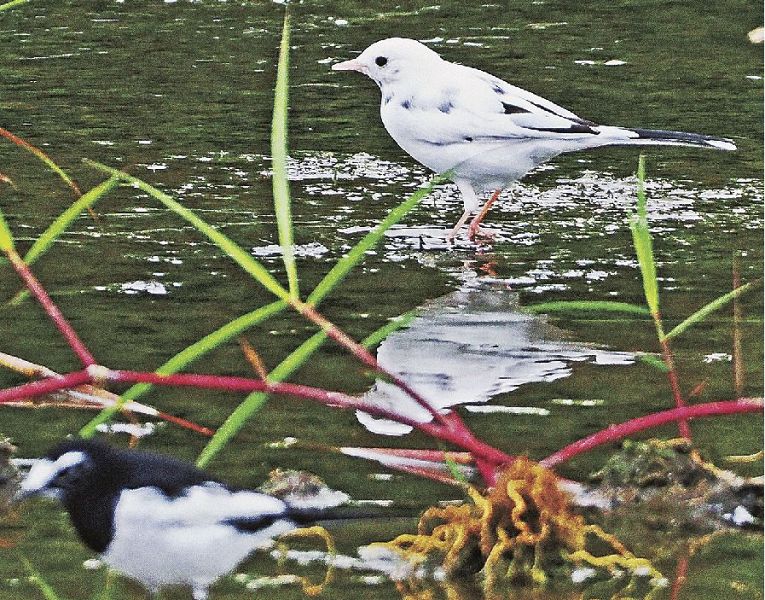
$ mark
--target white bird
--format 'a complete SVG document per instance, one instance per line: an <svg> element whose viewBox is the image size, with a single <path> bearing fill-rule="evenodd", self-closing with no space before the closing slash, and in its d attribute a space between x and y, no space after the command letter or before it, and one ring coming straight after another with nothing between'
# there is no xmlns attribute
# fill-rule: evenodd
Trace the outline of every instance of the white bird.
<svg viewBox="0 0 765 600"><path fill-rule="evenodd" d="M391 38L373 43L356 58L332 65L332 70L361 72L377 83L381 91L381 119L387 131L400 147L420 163L439 173L452 170L452 178L462 195L465 211L447 238L451 241L471 214L480 208L479 194L492 191L492 196L470 223L469 238L474 239L481 221L502 190L534 168L559 154L609 145L672 145L705 147L723 150L736 150L732 140L691 133L597 125L545 99L480 70L446 61L422 43L411 39Z"/></svg>

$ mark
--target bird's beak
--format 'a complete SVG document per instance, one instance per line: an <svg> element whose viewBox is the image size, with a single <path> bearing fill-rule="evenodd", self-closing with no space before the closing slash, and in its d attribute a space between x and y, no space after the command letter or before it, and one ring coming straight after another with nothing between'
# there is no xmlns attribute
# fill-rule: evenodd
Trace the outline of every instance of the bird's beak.
<svg viewBox="0 0 765 600"><path fill-rule="evenodd" d="M51 461L44 459L38 459L22 481L13 499L16 503L28 498L39 495L49 495L51 491L48 486L54 474L52 470L52 465Z"/></svg>
<svg viewBox="0 0 765 600"><path fill-rule="evenodd" d="M365 72L366 68L363 63L354 58L350 60L346 61L332 65L332 70L337 71L352 71Z"/></svg>

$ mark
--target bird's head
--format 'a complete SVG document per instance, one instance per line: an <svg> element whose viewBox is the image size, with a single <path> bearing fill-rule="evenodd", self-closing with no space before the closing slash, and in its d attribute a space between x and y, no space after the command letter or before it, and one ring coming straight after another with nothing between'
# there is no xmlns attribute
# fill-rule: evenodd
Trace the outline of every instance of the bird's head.
<svg viewBox="0 0 765 600"><path fill-rule="evenodd" d="M397 82L403 77L416 74L427 75L430 65L442 60L438 54L423 44L415 40L403 38L390 38L376 42L363 51L357 58L332 65L332 70L346 71L351 70L361 72L375 81L380 87Z"/></svg>
<svg viewBox="0 0 765 600"><path fill-rule="evenodd" d="M22 482L16 497L17 500L39 495L61 500L65 500L73 494L93 473L96 463L96 456L106 447L99 443L79 440L65 442L55 447L43 457L36 461Z"/></svg>

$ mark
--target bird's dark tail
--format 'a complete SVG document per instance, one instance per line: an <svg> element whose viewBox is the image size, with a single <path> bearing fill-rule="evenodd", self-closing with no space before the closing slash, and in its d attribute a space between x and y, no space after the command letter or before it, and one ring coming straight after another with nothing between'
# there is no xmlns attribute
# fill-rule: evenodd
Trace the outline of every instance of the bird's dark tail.
<svg viewBox="0 0 765 600"><path fill-rule="evenodd" d="M288 517L299 525L310 525L318 522L352 520L368 520L375 519L379 520L395 518L417 518L422 511L418 509L409 509L397 507L386 507L374 506L368 507L346 506L340 506L327 509L305 508L290 507Z"/></svg>
<svg viewBox="0 0 765 600"><path fill-rule="evenodd" d="M691 146L712 148L720 150L732 151L737 149L735 143L729 139L699 134L665 130L639 129L630 129L631 132L637 134L637 137L633 137L625 143L630 144L663 145L674 145Z"/></svg>

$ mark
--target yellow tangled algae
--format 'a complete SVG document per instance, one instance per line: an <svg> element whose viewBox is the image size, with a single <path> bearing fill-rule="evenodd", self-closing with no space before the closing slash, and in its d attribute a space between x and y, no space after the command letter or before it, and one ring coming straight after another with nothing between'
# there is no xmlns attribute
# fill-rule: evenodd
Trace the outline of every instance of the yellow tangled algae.
<svg viewBox="0 0 765 600"><path fill-rule="evenodd" d="M401 554L416 565L437 560L448 576L482 572L484 591L488 597L498 590L501 584L514 582L540 585L547 582L552 569L568 564L570 573L573 568L587 566L613 575L625 572L658 580L663 578L647 559L636 557L616 538L572 511L568 495L560 489L554 473L525 458L519 458L504 471L493 488L483 494L471 486L466 487L470 501L448 507L431 507L421 515L417 535L405 534L382 544Z"/></svg>

